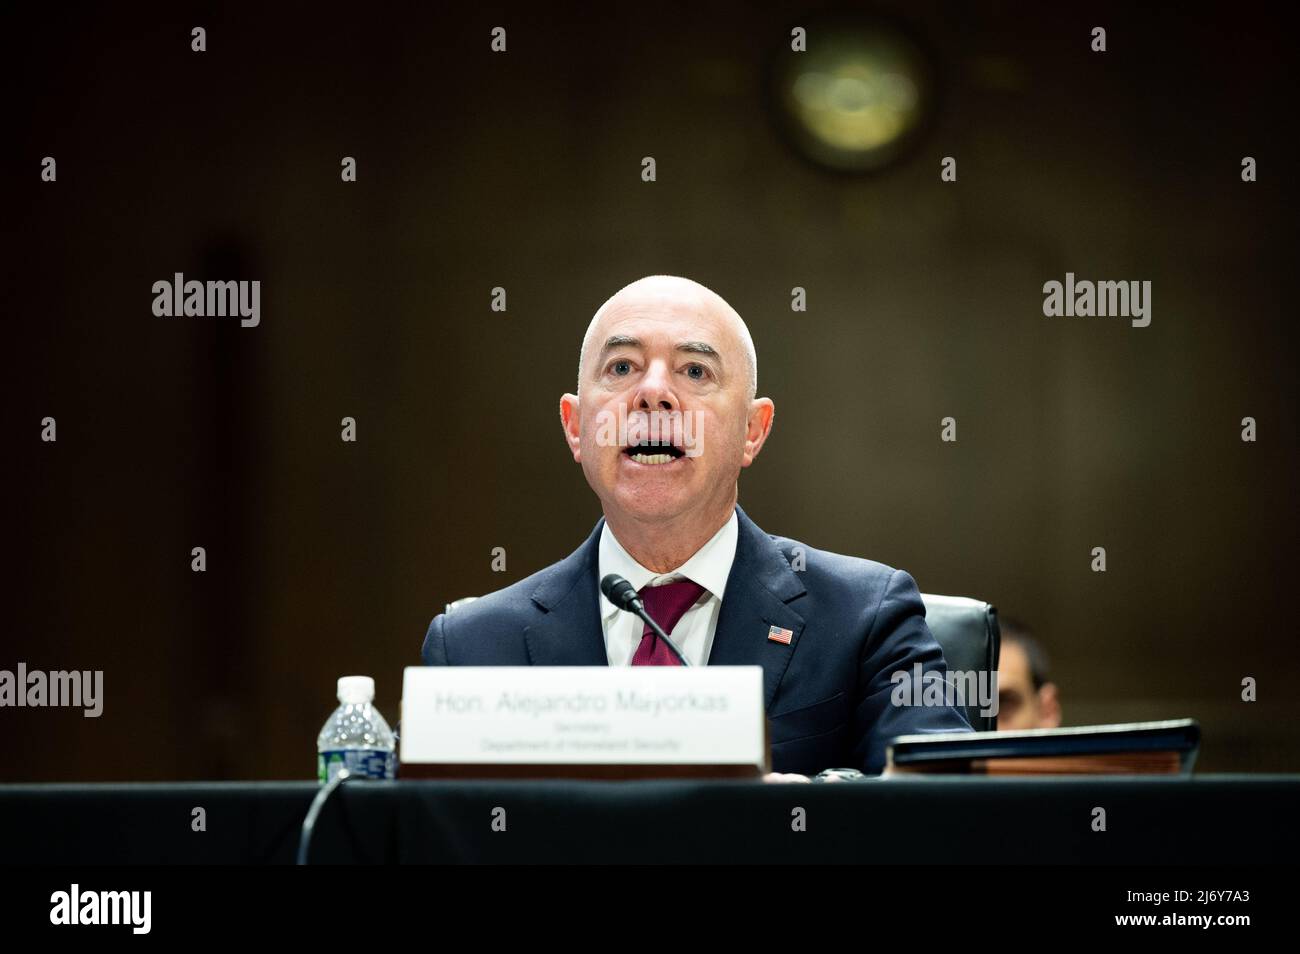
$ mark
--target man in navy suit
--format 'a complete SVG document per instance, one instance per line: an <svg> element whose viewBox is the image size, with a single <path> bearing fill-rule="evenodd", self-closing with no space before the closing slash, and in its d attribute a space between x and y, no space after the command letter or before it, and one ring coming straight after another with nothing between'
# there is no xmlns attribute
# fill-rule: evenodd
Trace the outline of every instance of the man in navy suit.
<svg viewBox="0 0 1300 954"><path fill-rule="evenodd" d="M878 563L822 551L761 531L737 504L738 475L756 459L772 428L774 404L756 396L757 356L745 322L720 296L693 281L653 275L617 291L593 316L580 352L577 393L561 397L560 413L567 444L602 505L604 517L578 549L560 563L431 621L421 655L431 665L680 665L653 632L601 595L598 581L611 572L626 577L692 665L760 665L763 673L774 772L812 774L833 766L880 772L888 739L901 734L970 730L960 710L952 706L896 704L922 694L897 691L919 666L927 682L946 671L942 650L926 626L922 600L910 575Z"/></svg>

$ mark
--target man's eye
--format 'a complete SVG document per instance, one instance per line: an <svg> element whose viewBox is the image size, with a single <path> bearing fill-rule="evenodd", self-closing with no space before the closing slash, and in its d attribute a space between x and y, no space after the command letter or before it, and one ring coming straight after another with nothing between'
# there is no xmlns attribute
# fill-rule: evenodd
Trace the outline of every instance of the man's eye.
<svg viewBox="0 0 1300 954"><path fill-rule="evenodd" d="M695 380L702 380L706 375L706 369L702 366L698 364L693 364L687 367L687 375Z"/></svg>
<svg viewBox="0 0 1300 954"><path fill-rule="evenodd" d="M622 360L612 363L611 370L615 375L624 376L630 373L631 369L630 362Z"/></svg>

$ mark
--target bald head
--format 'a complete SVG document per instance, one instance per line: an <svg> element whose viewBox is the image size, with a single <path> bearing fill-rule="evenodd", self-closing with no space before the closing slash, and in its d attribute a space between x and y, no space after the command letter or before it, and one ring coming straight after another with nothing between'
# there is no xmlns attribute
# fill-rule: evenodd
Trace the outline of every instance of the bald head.
<svg viewBox="0 0 1300 954"><path fill-rule="evenodd" d="M730 357L733 362L739 357L746 378L748 398L753 399L757 392L757 358L752 338L743 319L723 298L705 286L686 278L666 275L655 275L642 278L620 289L597 310L585 333L580 353L578 375L578 395L582 393L586 366L606 345L608 337L605 333L609 325L624 317L659 313L696 314L710 324L721 328L726 339L719 344L719 357L725 365ZM691 342L692 345L707 345L703 342Z"/></svg>
<svg viewBox="0 0 1300 954"><path fill-rule="evenodd" d="M656 274L621 288L598 309L585 334L579 365L578 393L561 395L559 411L567 445L601 503L611 533L642 566L661 573L679 566L733 517L740 473L754 462L772 428L774 402L756 395L756 354L749 332L737 312L712 290L683 278Z"/></svg>

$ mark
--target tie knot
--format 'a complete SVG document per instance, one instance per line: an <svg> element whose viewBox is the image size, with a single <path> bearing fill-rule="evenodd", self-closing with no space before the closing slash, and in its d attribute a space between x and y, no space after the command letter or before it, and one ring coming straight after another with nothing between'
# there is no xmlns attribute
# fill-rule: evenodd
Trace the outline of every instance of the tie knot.
<svg viewBox="0 0 1300 954"><path fill-rule="evenodd" d="M648 613L667 633L671 633L683 615L699 598L706 591L703 586L691 580L684 578L657 586L645 586L638 593L644 604Z"/></svg>

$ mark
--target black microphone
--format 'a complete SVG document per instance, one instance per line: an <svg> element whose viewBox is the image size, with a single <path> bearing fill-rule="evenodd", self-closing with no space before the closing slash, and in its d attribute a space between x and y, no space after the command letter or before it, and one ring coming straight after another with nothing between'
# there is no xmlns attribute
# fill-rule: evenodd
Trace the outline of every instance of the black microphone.
<svg viewBox="0 0 1300 954"><path fill-rule="evenodd" d="M629 581L617 574L608 574L601 580L601 591L608 600L618 608L632 613L641 618L664 643L683 666L691 665L680 650L654 619L647 612L635 589Z"/></svg>

